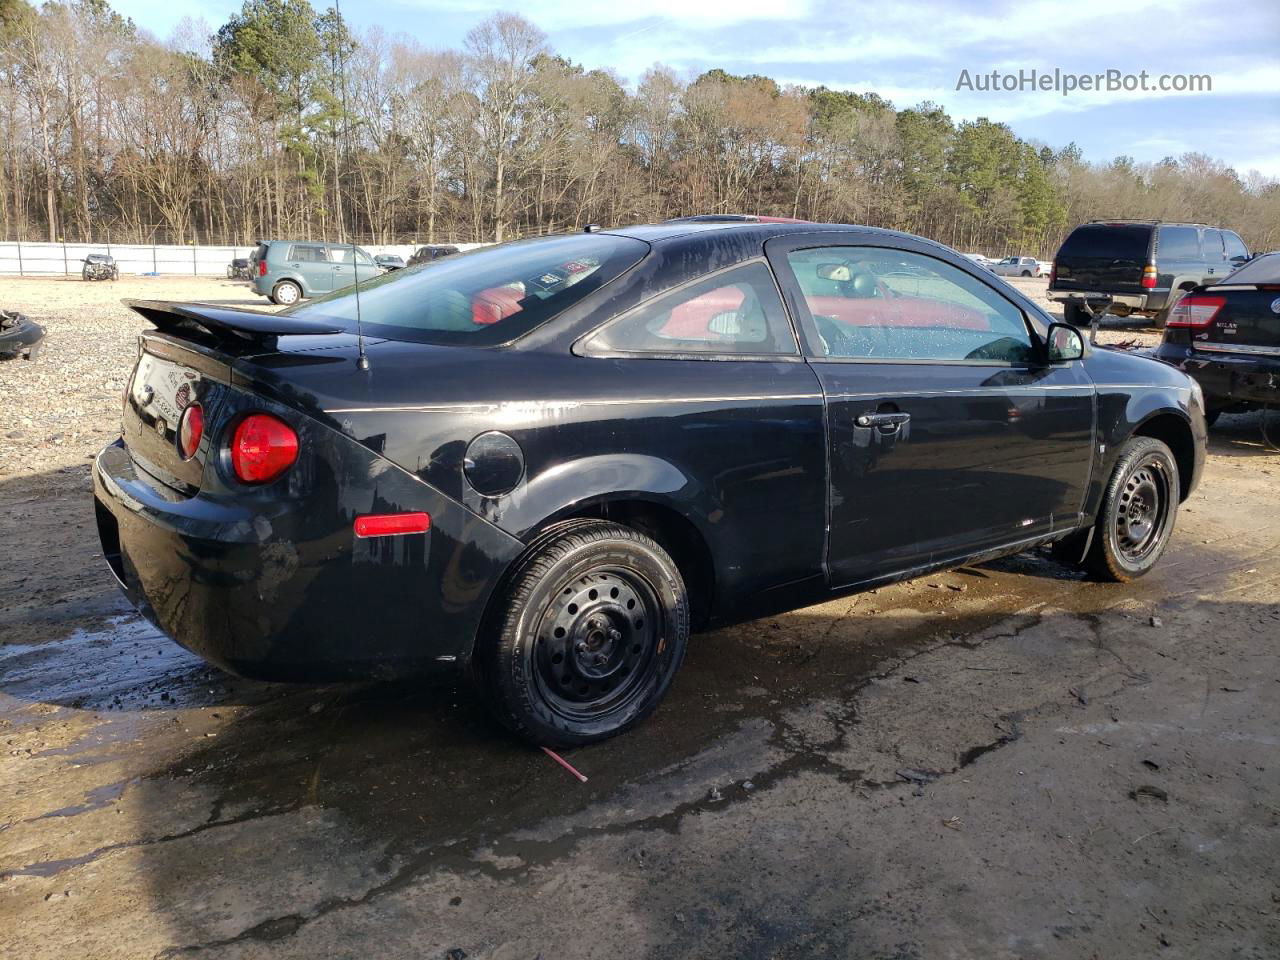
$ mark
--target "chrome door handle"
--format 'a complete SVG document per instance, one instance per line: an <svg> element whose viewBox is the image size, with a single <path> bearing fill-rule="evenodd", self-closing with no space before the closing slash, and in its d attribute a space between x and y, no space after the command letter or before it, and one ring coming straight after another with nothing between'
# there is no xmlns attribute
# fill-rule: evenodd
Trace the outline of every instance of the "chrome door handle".
<svg viewBox="0 0 1280 960"><path fill-rule="evenodd" d="M856 419L856 424L861 427L879 427L892 426L896 427L906 423L910 420L910 413L891 413L861 414Z"/></svg>

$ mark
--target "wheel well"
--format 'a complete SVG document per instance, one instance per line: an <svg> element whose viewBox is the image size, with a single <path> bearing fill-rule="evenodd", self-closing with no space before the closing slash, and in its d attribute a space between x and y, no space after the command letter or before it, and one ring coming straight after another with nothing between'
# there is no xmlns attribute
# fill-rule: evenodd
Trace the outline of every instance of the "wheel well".
<svg viewBox="0 0 1280 960"><path fill-rule="evenodd" d="M1175 414L1162 414L1145 421L1134 431L1134 435L1149 437L1163 442L1172 452L1178 467L1180 487L1180 500L1184 500L1189 496L1195 458L1194 439L1189 425Z"/></svg>
<svg viewBox="0 0 1280 960"><path fill-rule="evenodd" d="M690 603L691 627L700 629L709 619L713 605L715 582L714 566L710 550L697 527L675 510L649 501L637 500L616 500L597 503L557 520L590 518L606 520L636 529L657 541L668 553L676 564L686 585Z"/></svg>

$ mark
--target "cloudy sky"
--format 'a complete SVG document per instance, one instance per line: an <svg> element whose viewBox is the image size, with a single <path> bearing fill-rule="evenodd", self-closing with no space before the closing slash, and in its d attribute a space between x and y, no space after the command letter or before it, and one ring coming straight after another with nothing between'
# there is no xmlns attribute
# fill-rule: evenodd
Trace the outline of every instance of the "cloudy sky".
<svg viewBox="0 0 1280 960"><path fill-rule="evenodd" d="M710 68L769 75L781 82L876 92L903 108L927 99L943 104L957 120L984 116L1010 125L1019 135L1058 147L1075 140L1091 161L1126 154L1144 161L1195 150L1223 159L1244 174L1253 169L1280 179L1280 5L1273 0L1093 0L966 3L856 3L846 0L649 0L642 4L523 0L510 6L543 28L556 51L589 67L608 67L629 84L659 61L690 77ZM467 31L496 8L483 0L382 0L375 4L347 0L342 12L353 23L411 35L427 46L459 47ZM1068 73L1149 72L1151 84L1168 74L1210 75L1211 93L1002 91L956 90L962 75L1052 71ZM221 0L114 0L113 6L159 37L166 37L185 16L201 18L216 27L240 4Z"/></svg>

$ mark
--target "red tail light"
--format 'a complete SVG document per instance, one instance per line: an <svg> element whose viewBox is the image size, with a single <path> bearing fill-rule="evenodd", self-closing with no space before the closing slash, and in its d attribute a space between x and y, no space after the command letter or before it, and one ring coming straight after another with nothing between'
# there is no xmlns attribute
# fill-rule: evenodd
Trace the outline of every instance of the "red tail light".
<svg viewBox="0 0 1280 960"><path fill-rule="evenodd" d="M1157 281L1157 271L1155 265L1148 265L1144 267L1141 283L1142 288L1147 289L1152 289L1156 287Z"/></svg>
<svg viewBox="0 0 1280 960"><path fill-rule="evenodd" d="M193 402L186 407L181 416L177 433L177 441L179 453L183 460L191 460L197 451L203 434L203 412L201 404L197 402Z"/></svg>
<svg viewBox="0 0 1280 960"><path fill-rule="evenodd" d="M354 522L354 532L357 537L364 538L394 535L401 535L427 532L430 528L430 515L424 512L410 512L406 513L357 516Z"/></svg>
<svg viewBox="0 0 1280 960"><path fill-rule="evenodd" d="M1187 295L1180 300L1169 314L1167 326L1172 327L1199 329L1207 327L1213 320L1217 313L1225 304L1225 298L1221 296Z"/></svg>
<svg viewBox="0 0 1280 960"><path fill-rule="evenodd" d="M265 277L267 274L267 264L264 258L263 260L259 260L258 267L259 276Z"/></svg>
<svg viewBox="0 0 1280 960"><path fill-rule="evenodd" d="M258 413L246 417L236 428L230 450L230 457L235 474L243 483L256 484L265 483L278 477L296 461L298 453L298 437L292 428L278 418L268 414Z"/></svg>
<svg viewBox="0 0 1280 960"><path fill-rule="evenodd" d="M1050 265L1049 284L1051 287L1056 284L1057 274L1057 267L1056 261Z"/></svg>

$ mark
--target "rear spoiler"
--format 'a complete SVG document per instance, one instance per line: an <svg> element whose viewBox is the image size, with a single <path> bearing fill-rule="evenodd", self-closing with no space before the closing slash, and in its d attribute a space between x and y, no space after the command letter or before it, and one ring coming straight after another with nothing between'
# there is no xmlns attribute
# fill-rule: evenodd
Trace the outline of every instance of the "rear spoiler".
<svg viewBox="0 0 1280 960"><path fill-rule="evenodd" d="M345 329L332 323L201 303L177 303L169 301L125 299L122 303L142 316L163 332L177 332L195 326L219 338L237 338L250 342L260 342L282 335L325 335L345 333Z"/></svg>

